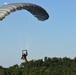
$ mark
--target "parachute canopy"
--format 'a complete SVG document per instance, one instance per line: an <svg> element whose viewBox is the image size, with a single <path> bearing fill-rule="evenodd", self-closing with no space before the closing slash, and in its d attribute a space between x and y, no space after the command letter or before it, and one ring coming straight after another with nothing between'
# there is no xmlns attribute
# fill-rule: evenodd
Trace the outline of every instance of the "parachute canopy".
<svg viewBox="0 0 76 75"><path fill-rule="evenodd" d="M25 9L35 16L37 19L43 21L48 19L49 17L48 12L47 14L46 10L39 6L35 4L27 3L14 3L10 4L7 4L0 7L0 20L3 20L6 16L12 12L16 12L14 11L19 10Z"/></svg>

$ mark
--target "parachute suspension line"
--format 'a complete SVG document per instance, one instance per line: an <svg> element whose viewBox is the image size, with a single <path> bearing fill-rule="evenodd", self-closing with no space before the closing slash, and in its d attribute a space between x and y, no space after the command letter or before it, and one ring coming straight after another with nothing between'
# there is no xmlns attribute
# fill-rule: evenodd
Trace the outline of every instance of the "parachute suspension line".
<svg viewBox="0 0 76 75"><path fill-rule="evenodd" d="M23 44L22 49L25 49L25 50L22 50L22 57L21 58L24 61L24 63L27 63L29 61L27 60L28 53L27 50L29 50L29 47L30 47L30 28L31 26L30 25L31 25L31 19L29 19L30 17L28 15L26 20L26 27L27 27L27 29L25 29L26 34L25 33L23 38L24 40L22 44ZM25 38L25 39L24 39Z"/></svg>
<svg viewBox="0 0 76 75"><path fill-rule="evenodd" d="M30 50L29 49L29 47L30 43L29 45L30 41L30 29L31 25L30 27L30 21L29 16L27 16L26 23L26 30L25 31L26 33L24 37L25 37L24 49Z"/></svg>
<svg viewBox="0 0 76 75"><path fill-rule="evenodd" d="M21 50L25 49L29 50L29 37L30 33L29 35L29 29L30 25L28 24L30 24L28 16L27 15L27 19L22 18L24 19L22 20L26 20L26 23L23 23L23 28L20 35L22 36L20 36L22 41L21 42ZM26 15L25 16L26 18Z"/></svg>
<svg viewBox="0 0 76 75"><path fill-rule="evenodd" d="M26 34L27 32L26 37L26 49L29 50L30 46L31 38L31 34L30 36L31 32L30 34L31 28L30 30L31 24L31 19L28 15L27 20L27 29ZM29 18L30 18L30 19L29 20Z"/></svg>

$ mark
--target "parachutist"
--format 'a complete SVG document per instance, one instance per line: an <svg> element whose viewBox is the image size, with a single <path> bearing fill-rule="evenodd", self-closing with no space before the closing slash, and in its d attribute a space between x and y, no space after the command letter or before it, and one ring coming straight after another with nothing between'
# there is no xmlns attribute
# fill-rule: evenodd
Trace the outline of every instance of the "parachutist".
<svg viewBox="0 0 76 75"><path fill-rule="evenodd" d="M27 50L22 50L22 55L21 59L23 59L25 63L27 62L27 58L26 58L28 54ZM26 53L23 52L26 51Z"/></svg>

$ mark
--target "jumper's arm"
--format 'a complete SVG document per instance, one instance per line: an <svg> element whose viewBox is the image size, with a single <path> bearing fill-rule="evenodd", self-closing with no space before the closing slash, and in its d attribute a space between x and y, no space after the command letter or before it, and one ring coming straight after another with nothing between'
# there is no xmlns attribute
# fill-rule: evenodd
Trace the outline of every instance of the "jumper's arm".
<svg viewBox="0 0 76 75"><path fill-rule="evenodd" d="M27 50L23 50L22 51L22 56L24 53L24 51L26 51L26 57L28 54Z"/></svg>

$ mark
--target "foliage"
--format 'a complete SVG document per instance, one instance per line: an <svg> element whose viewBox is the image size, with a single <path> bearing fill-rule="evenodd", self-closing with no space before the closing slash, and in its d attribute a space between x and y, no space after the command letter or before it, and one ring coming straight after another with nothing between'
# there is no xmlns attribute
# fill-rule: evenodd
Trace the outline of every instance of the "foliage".
<svg viewBox="0 0 76 75"><path fill-rule="evenodd" d="M25 64L26 63L21 63L20 65L16 65L18 64L8 67L10 68L5 68L1 66L0 67L0 75L76 75L76 57L73 59L68 58L66 57L62 58L58 58L54 57L53 58L45 57L43 61L42 59L36 60L32 60Z"/></svg>

